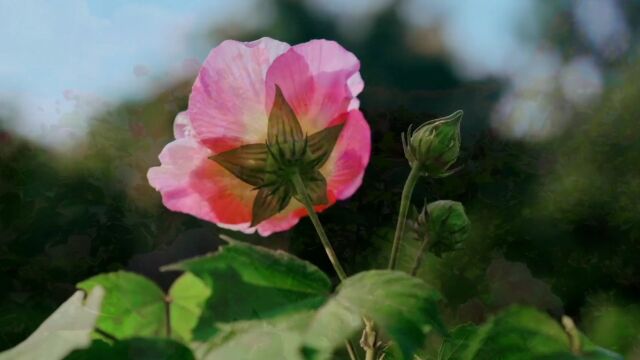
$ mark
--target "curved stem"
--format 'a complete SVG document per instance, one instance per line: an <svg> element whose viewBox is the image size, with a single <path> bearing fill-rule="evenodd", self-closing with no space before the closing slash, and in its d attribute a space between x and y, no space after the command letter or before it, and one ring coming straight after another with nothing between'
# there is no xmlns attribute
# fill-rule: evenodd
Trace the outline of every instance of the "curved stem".
<svg viewBox="0 0 640 360"><path fill-rule="evenodd" d="M409 207L414 188L420 176L420 171L418 170L418 166L413 166L404 186L402 193L400 207L397 224L390 256L388 268L392 270L395 268L400 243L404 234L404 230Z"/></svg>
<svg viewBox="0 0 640 360"><path fill-rule="evenodd" d="M298 172L293 177L293 181L296 191L302 200L302 203L306 209L329 259L340 280L343 281L346 279L346 274L342 267L328 238L322 226L316 213L303 181ZM346 341L346 347L350 357L353 360L357 360L358 356L351 341Z"/></svg>
<svg viewBox="0 0 640 360"><path fill-rule="evenodd" d="M313 205L302 179L297 172L293 177L293 181L296 191L301 198L302 202L308 213L309 217L313 224L323 246L328 257L341 281L346 280L346 275L325 232L313 207Z"/></svg>

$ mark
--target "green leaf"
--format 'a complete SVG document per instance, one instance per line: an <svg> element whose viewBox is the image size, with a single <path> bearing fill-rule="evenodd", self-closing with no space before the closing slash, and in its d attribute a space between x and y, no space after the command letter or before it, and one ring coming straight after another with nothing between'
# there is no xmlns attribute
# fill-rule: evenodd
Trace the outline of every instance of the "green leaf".
<svg viewBox="0 0 640 360"><path fill-rule="evenodd" d="M540 359L622 359L616 354L610 353L583 342L582 354L578 355L571 354L569 337L558 322L547 315L533 308L513 307L491 319L481 326L464 325L455 329L446 340L439 352L438 360L512 359L517 360Z"/></svg>
<svg viewBox="0 0 640 360"><path fill-rule="evenodd" d="M189 348L173 340L157 338L132 338L132 339L117 341L112 346L100 340L95 340L88 349L81 350L77 350L70 354L65 360L101 360L124 359L149 360L192 360L194 357Z"/></svg>
<svg viewBox="0 0 640 360"><path fill-rule="evenodd" d="M247 360L277 359L282 360L303 360L302 354L300 350L302 342L302 335L312 315L309 311L301 312L267 320L243 321L222 325L219 334L208 342L197 347L196 352L199 359L210 360L224 359Z"/></svg>
<svg viewBox="0 0 640 360"><path fill-rule="evenodd" d="M318 169L327 161L333 150L341 132L345 124L341 124L339 125L330 127L315 133L308 137L308 151L309 149L308 160L313 168Z"/></svg>
<svg viewBox="0 0 640 360"><path fill-rule="evenodd" d="M293 110L285 98L279 86L275 84L275 94L274 103L269 116L268 123L268 127L267 140L268 144L275 144L279 143L290 144L303 140L303 135L302 130L298 120Z"/></svg>
<svg viewBox="0 0 640 360"><path fill-rule="evenodd" d="M125 338L139 336L161 336L166 334L166 323L165 294L156 284L142 276L128 272L120 271L116 272L97 275L78 284L77 287L86 291L90 291L97 286L102 286L106 292L97 326L101 330L117 338Z"/></svg>
<svg viewBox="0 0 640 360"><path fill-rule="evenodd" d="M85 302L83 291L77 291L37 328L35 332L20 344L0 354L0 360L31 360L50 359L54 360L61 359L75 349L87 347L91 342L91 336L100 310L100 306L104 295L104 290L98 287L91 291Z"/></svg>
<svg viewBox="0 0 640 360"><path fill-rule="evenodd" d="M253 186L258 186L263 183L267 168L268 151L266 144L248 144L237 148L220 153L210 157L210 159L218 163L236 177L241 180Z"/></svg>
<svg viewBox="0 0 640 360"><path fill-rule="evenodd" d="M337 294L322 307L312 321L305 335L305 353L310 354L309 359L327 359L333 350L363 327L360 318L365 317L373 321L378 329L391 338L397 345L404 359L410 359L415 350L422 345L428 329L433 328L444 334L446 330L439 316L437 305L440 295L422 281L403 272L383 270L374 270L357 274L345 280L340 286Z"/></svg>
<svg viewBox="0 0 640 360"><path fill-rule="evenodd" d="M206 301L211 294L211 290L198 278L190 273L184 273L174 282L169 290L170 308L170 321L172 332L179 339L186 341L190 341L192 336L192 331L199 319Z"/></svg>
<svg viewBox="0 0 640 360"><path fill-rule="evenodd" d="M206 307L195 331L197 340L206 340L220 330L216 324L245 320L268 318L305 309L319 307L325 300L331 289L331 283L328 277L314 265L281 251L276 251L237 242L233 242L214 254L188 260L167 267L164 269L189 271L204 281L212 290L212 294L207 301Z"/></svg>
<svg viewBox="0 0 640 360"><path fill-rule="evenodd" d="M310 323L305 335L302 350L306 357L305 358L310 360L329 359L335 349L344 344L345 340L349 339L358 332L362 330L364 325L361 316L358 311L352 308L349 303L344 303L337 297L327 302L324 306L319 309Z"/></svg>
<svg viewBox="0 0 640 360"><path fill-rule="evenodd" d="M118 339L146 336L157 337L170 335L179 339L187 341L191 338L190 331L196 323L205 301L211 291L198 278L188 275L181 276L173 285L168 296L154 283L145 277L129 272L120 271L95 276L78 284L78 288L88 291L99 285L104 288L106 293L96 327ZM169 323L166 314L171 314Z"/></svg>

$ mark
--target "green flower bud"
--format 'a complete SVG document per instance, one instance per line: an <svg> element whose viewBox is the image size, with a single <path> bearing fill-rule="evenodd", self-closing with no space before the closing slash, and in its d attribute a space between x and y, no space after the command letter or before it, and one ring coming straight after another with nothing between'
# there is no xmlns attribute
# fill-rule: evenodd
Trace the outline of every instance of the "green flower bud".
<svg viewBox="0 0 640 360"><path fill-rule="evenodd" d="M439 255L443 253L459 249L462 245L462 243L467 236L470 228L470 222L461 203L448 200L440 200L427 205L427 211L429 215L428 224L429 233L431 244L430 249L434 254Z"/></svg>
<svg viewBox="0 0 640 360"><path fill-rule="evenodd" d="M449 168L454 164L458 157L460 149L460 123L462 118L463 112L460 109L449 116L429 121L423 124L413 131L409 129L406 140L404 133L402 138L405 155L412 167L418 166L425 174L436 177L442 177L450 174Z"/></svg>
<svg viewBox="0 0 640 360"><path fill-rule="evenodd" d="M437 256L441 256L444 253L456 250L460 248L469 231L470 226L470 222L461 203L448 200L441 200L425 205L420 213L414 210L412 218L408 223L410 237L418 241L427 241L429 251Z"/></svg>

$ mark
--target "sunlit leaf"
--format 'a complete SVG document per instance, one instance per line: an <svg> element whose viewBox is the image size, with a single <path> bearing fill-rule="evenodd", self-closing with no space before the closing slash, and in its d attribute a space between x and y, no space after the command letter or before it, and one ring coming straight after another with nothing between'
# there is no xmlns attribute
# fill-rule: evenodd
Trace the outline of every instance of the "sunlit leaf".
<svg viewBox="0 0 640 360"><path fill-rule="evenodd" d="M196 351L199 359L212 360L220 359L249 360L277 359L282 360L303 360L301 349L302 335L313 314L309 311L304 311L276 318L265 320L243 321L222 325L219 334L207 343L200 345Z"/></svg>
<svg viewBox="0 0 640 360"><path fill-rule="evenodd" d="M440 298L439 294L422 281L403 272L382 270L374 270L357 274L344 281L340 286L336 295L322 307L312 321L305 335L305 353L308 359L328 359L332 351L362 328L361 318L365 317L373 321L378 329L395 343L404 359L410 359L415 350L421 346L425 338L425 334L431 327L442 333L447 332L439 316L437 302Z"/></svg>
<svg viewBox="0 0 640 360"><path fill-rule="evenodd" d="M172 334L177 338L186 341L191 340L192 332L198 321L202 312L204 304L212 291L198 278L190 273L184 273L174 282L169 290L170 308L170 321Z"/></svg>
<svg viewBox="0 0 640 360"><path fill-rule="evenodd" d="M210 291L198 278L190 275L184 275L175 282L167 296L155 283L148 279L133 273L121 271L95 276L78 284L79 288L89 291L98 285L104 288L106 292L97 326L99 330L119 339L148 336L153 337L160 337L169 336L184 340L189 340L191 336L190 332L199 317L199 314ZM171 314L168 319L167 314Z"/></svg>
<svg viewBox="0 0 640 360"><path fill-rule="evenodd" d="M207 301L203 314L195 331L197 340L207 340L219 331L217 324L243 320L262 319L310 308L317 308L324 302L331 289L331 283L328 277L314 265L281 251L274 251L259 247L237 242L233 242L216 253L184 261L164 268L170 270L181 270L190 272L204 281L212 290L212 294Z"/></svg>
<svg viewBox="0 0 640 360"><path fill-rule="evenodd" d="M32 360L49 359L54 360L61 359L75 349L87 347L91 342L91 337L100 309L104 294L104 289L97 287L89 293L85 301L83 291L78 291L64 303L46 320L40 325L36 331L24 341L13 348L1 353L0 360Z"/></svg>
<svg viewBox="0 0 640 360"><path fill-rule="evenodd" d="M103 287L106 291L97 325L99 329L119 339L138 336L166 336L167 330L165 294L157 285L145 277L132 273L121 271L97 275L78 284L78 288L89 291L97 286Z"/></svg>

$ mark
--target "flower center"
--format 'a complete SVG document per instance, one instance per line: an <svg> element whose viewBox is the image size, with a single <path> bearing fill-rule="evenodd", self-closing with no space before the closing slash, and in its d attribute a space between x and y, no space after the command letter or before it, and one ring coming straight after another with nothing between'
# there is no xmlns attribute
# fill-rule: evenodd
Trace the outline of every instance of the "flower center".
<svg viewBox="0 0 640 360"><path fill-rule="evenodd" d="M253 205L251 227L281 212L290 202L292 197L299 198L292 180L298 175L302 180L314 205L322 205L328 203L326 180L319 170L328 159L334 148L343 126L343 124L327 128L311 135L303 135L300 124L293 110L284 97L280 88L276 84L276 92L273 106L269 116L267 138L266 144L249 144L212 156L211 160L215 161L239 179L253 186L258 191Z"/></svg>

